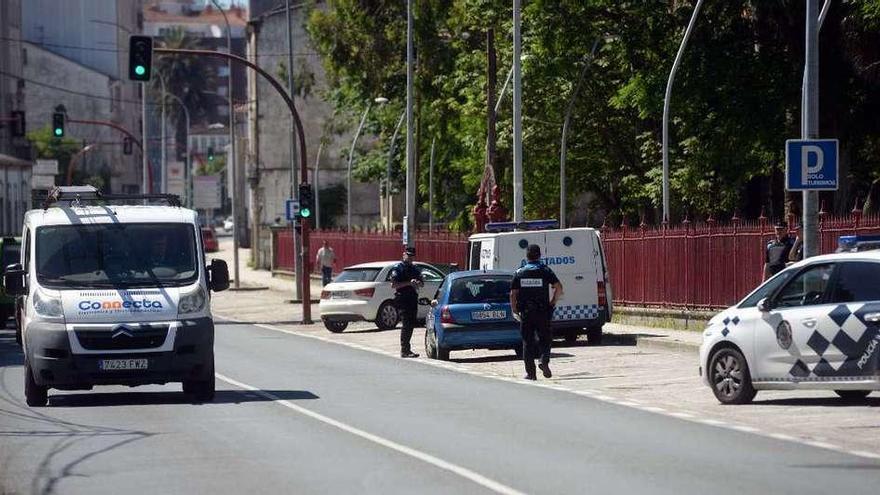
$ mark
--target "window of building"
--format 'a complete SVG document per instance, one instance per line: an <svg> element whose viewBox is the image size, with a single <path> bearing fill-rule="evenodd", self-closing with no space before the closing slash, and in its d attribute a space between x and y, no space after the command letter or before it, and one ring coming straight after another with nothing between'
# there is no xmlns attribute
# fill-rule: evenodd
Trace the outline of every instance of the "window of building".
<svg viewBox="0 0 880 495"><path fill-rule="evenodd" d="M229 114L229 109L227 105L217 106L217 111L218 115L223 116L228 116Z"/></svg>
<svg viewBox="0 0 880 495"><path fill-rule="evenodd" d="M217 73L219 77L228 77L229 73L229 69L228 65L223 65L218 68L218 69Z"/></svg>

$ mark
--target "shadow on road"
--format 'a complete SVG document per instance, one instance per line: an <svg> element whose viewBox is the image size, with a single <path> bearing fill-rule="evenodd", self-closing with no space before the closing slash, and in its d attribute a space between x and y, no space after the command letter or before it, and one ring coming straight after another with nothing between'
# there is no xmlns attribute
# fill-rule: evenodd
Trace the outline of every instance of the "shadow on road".
<svg viewBox="0 0 880 495"><path fill-rule="evenodd" d="M470 363L487 363L513 361L521 361L522 359L511 352L510 354L506 355L483 356L471 358L450 358L451 362L461 363L465 364ZM564 353L551 352L551 359L570 357L574 357L572 354Z"/></svg>
<svg viewBox="0 0 880 495"><path fill-rule="evenodd" d="M751 405L760 406L801 406L824 407L880 407L880 392L874 392L873 395L861 400L846 400L834 395L827 397L797 398L767 399L769 400L754 400Z"/></svg>
<svg viewBox="0 0 880 495"><path fill-rule="evenodd" d="M166 405L188 405L195 404L191 398L181 392L172 392L150 392L94 393L90 392L82 393L70 393L55 395L50 395L50 407L100 407L117 406ZM320 398L309 391L285 390L266 390L257 392L245 390L218 390L213 401L203 405L220 404L237 404L253 402L271 402L275 400L262 396L260 392L274 396L279 400L311 400Z"/></svg>

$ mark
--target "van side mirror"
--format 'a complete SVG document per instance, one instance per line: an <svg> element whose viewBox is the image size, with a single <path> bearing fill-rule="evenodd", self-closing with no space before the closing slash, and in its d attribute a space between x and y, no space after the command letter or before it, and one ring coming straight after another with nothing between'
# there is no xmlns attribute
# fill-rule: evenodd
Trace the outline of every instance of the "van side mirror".
<svg viewBox="0 0 880 495"><path fill-rule="evenodd" d="M16 263L7 266L3 273L3 287L6 294L10 296L17 296L24 295L26 291L24 279L25 273L20 263Z"/></svg>
<svg viewBox="0 0 880 495"><path fill-rule="evenodd" d="M209 286L212 291L217 292L223 291L229 288L230 283L229 276L228 267L225 261L216 259L212 259L210 267L208 269L210 275Z"/></svg>
<svg viewBox="0 0 880 495"><path fill-rule="evenodd" d="M757 305L756 306L759 311L764 312L769 312L772 308L773 307L771 302L768 297L767 299L766 297L758 301Z"/></svg>

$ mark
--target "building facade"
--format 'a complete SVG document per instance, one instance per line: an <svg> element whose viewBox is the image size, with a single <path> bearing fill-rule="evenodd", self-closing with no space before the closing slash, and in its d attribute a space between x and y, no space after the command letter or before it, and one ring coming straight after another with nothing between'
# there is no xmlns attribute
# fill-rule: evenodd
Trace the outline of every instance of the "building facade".
<svg viewBox="0 0 880 495"><path fill-rule="evenodd" d="M289 109L282 98L267 80L249 73L248 86L248 111L249 145L247 157L248 175L255 206L252 222L255 226L258 250L255 260L260 267L269 268L269 246L267 227L285 219L285 200L291 196L291 150L290 137L294 130ZM312 46L310 38L304 27L309 8L322 8L324 4L291 0L291 22L293 30L294 79L303 83L295 91L295 105L304 125L309 182L316 186L319 198L324 193L323 205L335 192L334 203L346 202L345 190L339 195L339 186L347 183L347 157L354 130L340 134L325 132L334 114L333 105L324 99L328 86L320 57ZM284 0L252 1L248 35L248 57L287 86L288 48L287 13ZM379 224L379 185L352 181L352 224L361 227ZM339 215L332 219L336 226L346 226L346 205L337 203ZM313 171L317 163L319 170L317 182ZM370 138L360 137L367 143Z"/></svg>

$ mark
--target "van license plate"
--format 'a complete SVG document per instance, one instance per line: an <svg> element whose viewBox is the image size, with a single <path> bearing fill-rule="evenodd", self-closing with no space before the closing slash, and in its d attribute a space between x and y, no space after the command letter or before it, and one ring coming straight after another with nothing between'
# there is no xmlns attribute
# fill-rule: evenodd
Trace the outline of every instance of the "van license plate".
<svg viewBox="0 0 880 495"><path fill-rule="evenodd" d="M476 311L472 312L472 320L495 320L504 319L508 316L505 310L495 310L493 311Z"/></svg>
<svg viewBox="0 0 880 495"><path fill-rule="evenodd" d="M106 359L99 361L99 369L106 371L121 370L144 370L148 368L148 359Z"/></svg>

